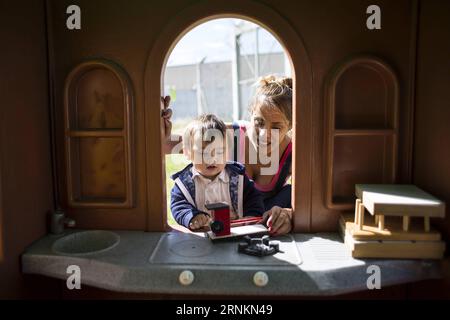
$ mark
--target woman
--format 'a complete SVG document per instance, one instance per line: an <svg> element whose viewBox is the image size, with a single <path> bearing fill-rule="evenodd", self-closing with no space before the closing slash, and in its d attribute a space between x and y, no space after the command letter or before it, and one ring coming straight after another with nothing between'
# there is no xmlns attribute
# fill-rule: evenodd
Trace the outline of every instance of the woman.
<svg viewBox="0 0 450 320"><path fill-rule="evenodd" d="M234 160L244 163L246 168L246 175L255 182L255 186L264 196L266 223L271 235L278 235L288 233L292 228L291 187L287 182L291 174L292 144L291 140L292 118L292 78L268 76L259 80L257 89L250 105L251 121L234 123L230 126L234 131L234 145L233 156ZM179 138L170 137L172 125L170 119L172 111L169 107L170 97L161 98L163 106L162 116L164 120L166 144L165 149L167 154L179 142Z"/></svg>

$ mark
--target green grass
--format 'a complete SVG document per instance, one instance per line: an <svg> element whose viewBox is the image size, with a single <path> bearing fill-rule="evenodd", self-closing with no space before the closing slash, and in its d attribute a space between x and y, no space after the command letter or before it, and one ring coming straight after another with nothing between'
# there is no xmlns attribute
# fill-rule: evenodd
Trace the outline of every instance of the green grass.
<svg viewBox="0 0 450 320"><path fill-rule="evenodd" d="M180 154L170 154L166 156L165 160L166 164L166 183L167 205L167 216L169 225L175 225L177 224L173 217L171 213L170 206L170 194L171 190L174 185L174 181L169 177L173 174L179 171L189 164L189 162L184 155Z"/></svg>

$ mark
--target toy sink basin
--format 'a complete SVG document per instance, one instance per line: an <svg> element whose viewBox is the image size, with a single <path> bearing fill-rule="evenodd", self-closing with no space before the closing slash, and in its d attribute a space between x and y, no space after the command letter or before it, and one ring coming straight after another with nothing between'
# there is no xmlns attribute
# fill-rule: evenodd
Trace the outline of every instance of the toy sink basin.
<svg viewBox="0 0 450 320"><path fill-rule="evenodd" d="M119 243L120 239L119 235L111 231L95 230L87 231L76 232L63 237L55 241L52 247L52 251L58 254L69 255L85 255L101 253L111 249Z"/></svg>

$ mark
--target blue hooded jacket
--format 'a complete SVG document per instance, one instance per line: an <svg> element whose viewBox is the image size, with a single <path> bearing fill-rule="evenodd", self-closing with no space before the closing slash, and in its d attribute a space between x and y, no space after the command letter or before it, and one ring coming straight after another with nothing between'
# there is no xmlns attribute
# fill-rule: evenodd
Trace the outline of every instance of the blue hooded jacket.
<svg viewBox="0 0 450 320"><path fill-rule="evenodd" d="M263 196L255 187L253 181L248 178L245 174L245 167L241 164L237 162L227 162L225 169L228 172L230 180L230 196L233 208L239 217L248 216L262 216L264 209ZM170 177L175 181L175 185L172 189L171 194L171 211L173 216L177 223L188 228L191 220L194 216L200 213L195 202L195 184L192 177L192 163Z"/></svg>

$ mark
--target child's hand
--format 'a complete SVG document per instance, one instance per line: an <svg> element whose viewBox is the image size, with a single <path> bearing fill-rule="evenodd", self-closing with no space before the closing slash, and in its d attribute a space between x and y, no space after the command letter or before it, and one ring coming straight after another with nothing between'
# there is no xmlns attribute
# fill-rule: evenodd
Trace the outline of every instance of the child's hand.
<svg viewBox="0 0 450 320"><path fill-rule="evenodd" d="M193 219L192 217L189 227L192 230L198 230L209 226L210 221L210 217L204 214L200 213L201 214L197 214Z"/></svg>

